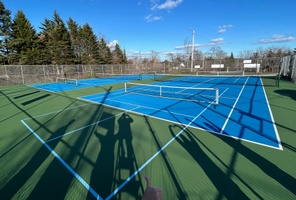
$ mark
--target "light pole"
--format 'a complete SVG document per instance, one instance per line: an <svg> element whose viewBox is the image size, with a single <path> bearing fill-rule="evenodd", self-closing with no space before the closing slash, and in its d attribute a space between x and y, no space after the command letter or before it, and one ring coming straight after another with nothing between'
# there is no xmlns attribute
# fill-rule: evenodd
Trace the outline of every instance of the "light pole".
<svg viewBox="0 0 296 200"><path fill-rule="evenodd" d="M195 31L192 29L187 29L192 31L192 43L191 48L192 46L191 51L191 72L193 72L193 61L194 57L193 59L194 55L194 35Z"/></svg>

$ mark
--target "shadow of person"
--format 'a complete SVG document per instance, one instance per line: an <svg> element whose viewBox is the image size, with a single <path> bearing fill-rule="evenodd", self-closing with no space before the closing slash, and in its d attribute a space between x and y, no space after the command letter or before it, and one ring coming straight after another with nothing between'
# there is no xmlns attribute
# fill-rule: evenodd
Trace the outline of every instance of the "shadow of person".
<svg viewBox="0 0 296 200"><path fill-rule="evenodd" d="M123 113L118 120L119 129L116 137L118 141L118 150L116 161L116 171L115 175L118 185L123 184L128 178L130 176L139 168L136 159L135 154L132 143L133 138L131 129L131 125L134 121L127 113ZM127 193L131 195L136 199L142 199L139 195L139 191L141 188L143 193L144 187L143 189L140 181L133 178L122 188L122 192L115 197L118 199L123 199L122 194Z"/></svg>
<svg viewBox="0 0 296 200"><path fill-rule="evenodd" d="M132 159L133 157L132 138L131 128L130 124L133 123L133 119L128 115L129 114L123 113L121 117L118 119L119 129L118 133L119 149L119 155L123 157L130 158Z"/></svg>

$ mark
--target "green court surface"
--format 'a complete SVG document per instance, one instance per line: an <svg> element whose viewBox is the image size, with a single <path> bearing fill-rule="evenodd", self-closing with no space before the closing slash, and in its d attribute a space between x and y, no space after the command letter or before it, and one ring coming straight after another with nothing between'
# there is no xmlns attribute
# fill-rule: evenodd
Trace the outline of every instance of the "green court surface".
<svg viewBox="0 0 296 200"><path fill-rule="evenodd" d="M23 85L0 87L0 199L82 199L141 199L146 186L144 176L150 176L152 186L161 187L164 199L296 199L296 85L288 81L283 80L279 87L265 87L265 89L277 128L283 150L270 148L228 137L223 136L150 117L126 112L113 108L87 102L77 98L78 97L120 88L122 84L110 85L58 93L51 93Z"/></svg>

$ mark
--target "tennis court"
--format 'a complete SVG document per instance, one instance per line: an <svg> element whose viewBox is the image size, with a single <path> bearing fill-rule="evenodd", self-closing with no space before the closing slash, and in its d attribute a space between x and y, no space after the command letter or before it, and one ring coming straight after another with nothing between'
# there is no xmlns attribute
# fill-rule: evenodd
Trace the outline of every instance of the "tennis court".
<svg viewBox="0 0 296 200"><path fill-rule="evenodd" d="M281 149L279 138L267 100L260 77L193 77L180 77L156 83L155 85L135 84L129 83L132 87L125 91L124 89L113 91L108 93L103 93L82 97L80 98L93 102L100 103L127 111L135 112L139 114L150 116L163 120L171 121L175 123L205 130L211 132L228 136L264 145ZM216 101L219 101L219 106L215 109ZM219 90L220 95L217 94L215 89ZM208 90L208 88L213 88L213 90ZM210 122L215 119L214 123Z"/></svg>
<svg viewBox="0 0 296 200"><path fill-rule="evenodd" d="M132 74L128 75L118 75L114 74L111 76L107 76L103 74L99 74L100 78L89 79L81 80L74 79L62 78L57 78L56 82L55 83L39 84L31 84L32 88L33 87L52 92L58 92L88 88L101 86L105 85L121 83L127 81L138 80L142 80L151 78L151 75Z"/></svg>
<svg viewBox="0 0 296 200"><path fill-rule="evenodd" d="M282 199L292 199L296 196L294 162L296 149L295 124L291 118L295 117L295 86L284 82L280 88L272 87L259 77L252 76L236 77L211 76L165 77L160 74L158 82L149 81L151 74L140 79L122 78L112 78L79 80L77 85L66 83L54 83L25 86L1 87L1 107L3 111L0 122L5 134L1 134L1 162L3 167L1 171L0 195L6 199L140 199L145 189L144 175L148 175L154 185L162 188L164 199ZM283 110L286 114L284 119L280 116Z"/></svg>

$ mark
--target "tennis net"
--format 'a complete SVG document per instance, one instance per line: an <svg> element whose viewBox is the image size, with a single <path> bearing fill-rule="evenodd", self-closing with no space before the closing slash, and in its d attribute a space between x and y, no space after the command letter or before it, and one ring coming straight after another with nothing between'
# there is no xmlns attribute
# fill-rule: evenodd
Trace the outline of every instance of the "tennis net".
<svg viewBox="0 0 296 200"><path fill-rule="evenodd" d="M143 84L127 82L125 84L125 92L135 94L151 96L160 97L179 100L191 101L207 103L218 105L219 101L219 92L218 88L202 88L186 87L182 87L163 85L155 85Z"/></svg>
<svg viewBox="0 0 296 200"><path fill-rule="evenodd" d="M128 80L142 80L142 74L118 74L102 73L95 73L95 77L98 78L106 78L111 79Z"/></svg>
<svg viewBox="0 0 296 200"><path fill-rule="evenodd" d="M60 77L56 77L56 82L59 83L71 84L72 85L78 86L78 80L76 79L64 78Z"/></svg>

